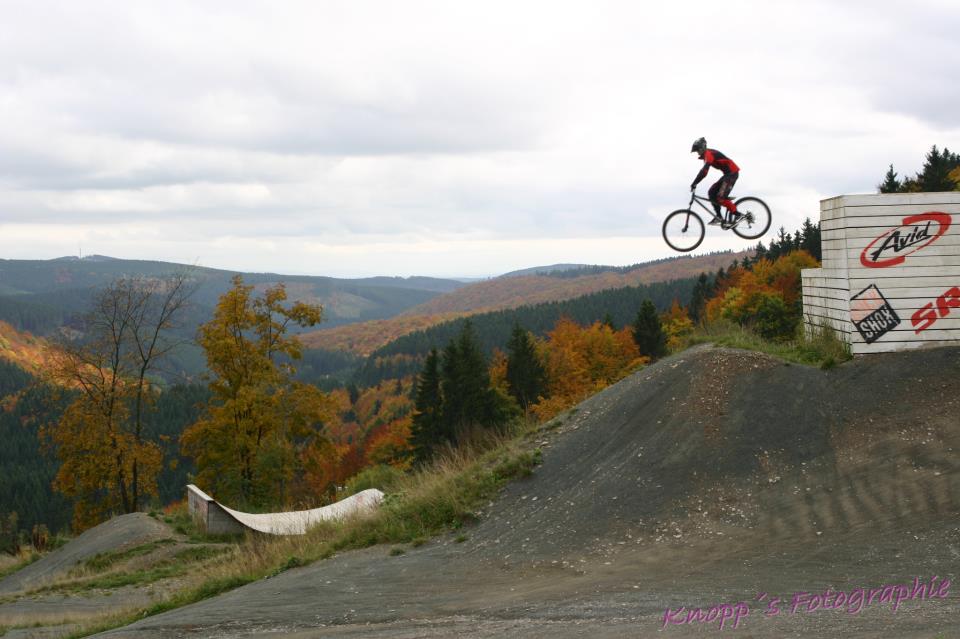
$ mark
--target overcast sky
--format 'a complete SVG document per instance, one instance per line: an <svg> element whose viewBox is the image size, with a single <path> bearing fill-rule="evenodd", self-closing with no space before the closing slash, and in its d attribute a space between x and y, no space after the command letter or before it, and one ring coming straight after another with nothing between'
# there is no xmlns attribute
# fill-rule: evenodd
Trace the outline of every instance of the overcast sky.
<svg viewBox="0 0 960 639"><path fill-rule="evenodd" d="M31 259L94 253L234 269L341 276L391 275L484 276L555 262L629 264L670 255L658 231L665 213L686 206L690 182L701 166L689 146L699 135L742 166L735 194L763 196L774 211L774 226L795 230L807 216L817 220L820 199L846 193L872 193L891 162L901 175L918 171L931 144L960 150L960 6L957 0L870 1L554 2L497 1L189 2L0 2L0 257ZM710 226L703 251L754 245Z"/></svg>

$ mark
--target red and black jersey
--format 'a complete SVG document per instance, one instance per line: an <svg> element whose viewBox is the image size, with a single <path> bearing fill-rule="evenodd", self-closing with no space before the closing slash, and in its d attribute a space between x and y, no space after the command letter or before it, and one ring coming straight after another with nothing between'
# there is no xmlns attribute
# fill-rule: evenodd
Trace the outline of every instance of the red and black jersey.
<svg viewBox="0 0 960 639"><path fill-rule="evenodd" d="M722 153L713 149L706 149L703 155L704 165L691 186L695 187L707 174L711 166L723 172L724 176L740 173L738 165Z"/></svg>
<svg viewBox="0 0 960 639"><path fill-rule="evenodd" d="M707 149L704 153L703 159L706 165L721 170L725 175L739 171L739 167L729 158L719 151L711 149Z"/></svg>

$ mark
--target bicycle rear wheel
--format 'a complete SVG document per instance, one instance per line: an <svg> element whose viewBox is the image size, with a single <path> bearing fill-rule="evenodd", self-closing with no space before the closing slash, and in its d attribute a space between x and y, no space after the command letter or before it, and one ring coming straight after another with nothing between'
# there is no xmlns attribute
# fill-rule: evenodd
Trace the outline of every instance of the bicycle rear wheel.
<svg viewBox="0 0 960 639"><path fill-rule="evenodd" d="M745 197L734 202L738 212L748 217L733 228L734 233L745 239L755 239L764 235L771 225L771 214L768 206L761 199L754 197Z"/></svg>
<svg viewBox="0 0 960 639"><path fill-rule="evenodd" d="M679 252L688 252L694 250L703 241L705 234L705 226L698 214L690 209L675 211L668 215L663 224L662 233L664 240L670 247Z"/></svg>

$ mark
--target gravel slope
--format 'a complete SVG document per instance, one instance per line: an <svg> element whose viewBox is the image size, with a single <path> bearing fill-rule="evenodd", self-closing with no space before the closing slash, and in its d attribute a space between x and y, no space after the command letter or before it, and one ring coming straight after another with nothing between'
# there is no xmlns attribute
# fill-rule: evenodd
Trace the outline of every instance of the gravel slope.
<svg viewBox="0 0 960 639"><path fill-rule="evenodd" d="M791 611L789 601L796 592L844 591L959 577L960 552L960 348L869 356L828 371L789 365L761 354L702 346L659 362L591 398L541 437L544 462L530 479L511 484L469 531L465 544L443 539L392 558L386 547L350 552L106 634L110 637L219 637L242 636L347 637L635 637L708 635L719 631L719 621L661 627L666 609L742 603L747 614L735 632L744 637L955 637L960 610L959 587L948 588L942 598L906 601L895 611L882 592L860 610ZM784 599L779 616L763 614L773 597Z"/></svg>

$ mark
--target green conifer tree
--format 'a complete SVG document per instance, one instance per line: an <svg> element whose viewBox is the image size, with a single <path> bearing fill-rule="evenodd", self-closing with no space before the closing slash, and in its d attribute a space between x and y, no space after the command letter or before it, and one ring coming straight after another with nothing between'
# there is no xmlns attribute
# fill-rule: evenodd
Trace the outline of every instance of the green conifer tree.
<svg viewBox="0 0 960 639"><path fill-rule="evenodd" d="M429 460L437 447L449 439L443 431L441 423L442 402L439 357L436 349L431 349L425 361L423 369L419 375L416 386L415 411L411 430L415 461L419 464Z"/></svg>
<svg viewBox="0 0 960 639"><path fill-rule="evenodd" d="M511 337L508 343L507 381L511 395L515 398L521 408L525 410L546 392L546 372L536 353L528 332L515 323Z"/></svg>
<svg viewBox="0 0 960 639"><path fill-rule="evenodd" d="M450 342L443 352L441 364L441 390L443 397L441 420L444 431L452 434L455 441L467 430L473 426L492 427L500 424L507 419L509 411L491 386L487 363L477 341L472 322L468 319L464 324L458 337Z"/></svg>
<svg viewBox="0 0 960 639"><path fill-rule="evenodd" d="M925 192L951 191L956 188L956 184L949 176L950 172L956 166L955 157L946 147L941 153L934 144L926 156L922 170L917 177L921 190Z"/></svg>
<svg viewBox="0 0 960 639"><path fill-rule="evenodd" d="M806 218L798 234L801 239L799 248L805 251L818 260L822 260L821 234L819 224L814 225L810 218Z"/></svg>
<svg viewBox="0 0 960 639"><path fill-rule="evenodd" d="M691 295L691 300L688 306L690 318L695 322L699 322L703 315L707 301L712 295L712 286L706 273L701 273L698 278Z"/></svg>
<svg viewBox="0 0 960 639"><path fill-rule="evenodd" d="M634 338L641 354L656 359L666 354L666 335L663 329L655 307L651 300L647 299L643 301L633 326Z"/></svg>
<svg viewBox="0 0 960 639"><path fill-rule="evenodd" d="M892 164L890 164L883 182L877 186L880 193L897 193L901 191L902 184L897 177L898 174L893 170Z"/></svg>

